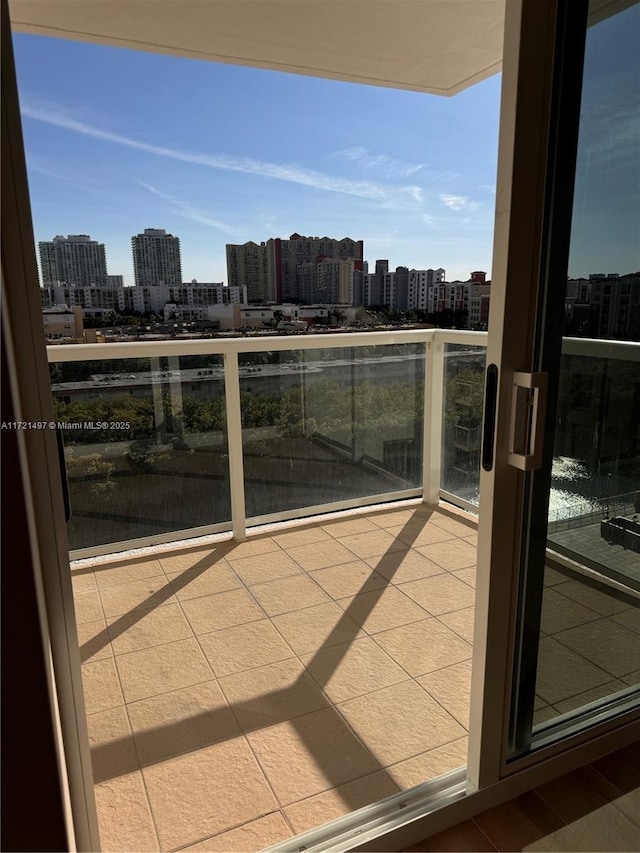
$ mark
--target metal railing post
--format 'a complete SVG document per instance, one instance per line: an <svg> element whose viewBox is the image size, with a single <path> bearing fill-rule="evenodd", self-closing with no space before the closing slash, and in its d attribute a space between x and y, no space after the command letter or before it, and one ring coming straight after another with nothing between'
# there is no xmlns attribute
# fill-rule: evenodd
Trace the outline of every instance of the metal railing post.
<svg viewBox="0 0 640 853"><path fill-rule="evenodd" d="M226 421L229 464L231 508L233 538L238 541L244 541L246 537L246 518L244 484L244 473L239 375L238 356L237 352L225 352L223 356L224 362Z"/></svg>
<svg viewBox="0 0 640 853"><path fill-rule="evenodd" d="M161 373L161 364L159 356L153 356L149 359L150 363L150 373L151 387L154 415L155 436L154 441L158 444L164 444L166 440L166 421L164 404L163 399Z"/></svg>
<svg viewBox="0 0 640 853"><path fill-rule="evenodd" d="M171 418L171 432L173 437L180 439L184 439L184 411L182 397L182 381L180 369L180 356L168 356L169 380L169 394Z"/></svg>
<svg viewBox="0 0 640 853"><path fill-rule="evenodd" d="M423 415L424 421L423 450L423 503L433 506L438 505L440 494L442 426L443 382L444 359L443 354L443 345L437 332L433 332L431 338L426 342L424 405Z"/></svg>

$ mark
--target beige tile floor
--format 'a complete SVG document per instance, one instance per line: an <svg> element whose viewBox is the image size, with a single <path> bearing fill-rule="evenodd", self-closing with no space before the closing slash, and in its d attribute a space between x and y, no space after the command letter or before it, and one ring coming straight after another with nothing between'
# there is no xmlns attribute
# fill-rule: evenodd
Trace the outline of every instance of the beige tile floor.
<svg viewBox="0 0 640 853"><path fill-rule="evenodd" d="M166 850L255 851L465 764L466 756L475 574L475 521L464 514L412 505L278 530L237 543L227 540L204 547L157 553L156 558L73 564L72 570L98 813L103 850ZM640 627L632 602L577 582L571 575L548 571L543 620L543 661L537 713L541 721L632 682L640 659ZM626 649L622 657L588 642L609 630Z"/></svg>

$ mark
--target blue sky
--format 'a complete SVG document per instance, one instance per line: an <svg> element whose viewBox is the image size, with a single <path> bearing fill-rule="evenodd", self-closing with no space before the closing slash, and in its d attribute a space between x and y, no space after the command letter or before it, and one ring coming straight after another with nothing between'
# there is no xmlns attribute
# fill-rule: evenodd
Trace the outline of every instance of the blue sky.
<svg viewBox="0 0 640 853"><path fill-rule="evenodd" d="M26 35L15 34L15 47L36 241L51 239L55 234L86 233L106 244L109 273L124 274L126 284L133 284L130 237L148 227L162 227L181 238L184 280L226 281L225 244L288 236L295 231L309 235L364 239L366 260L389 259L391 266L445 267L449 280L467 278L470 270L491 270L500 83L498 75L452 98L447 98Z"/></svg>
<svg viewBox="0 0 640 853"><path fill-rule="evenodd" d="M181 238L184 280L226 281L225 244L300 234L364 239L366 260L388 259L391 266L445 267L449 280L466 279L471 270L491 270L500 88L499 74L450 98L18 34L14 37L36 240L49 240L56 234L87 233L106 244L109 273L123 273L126 284L133 284L130 237L148 227L161 227ZM574 277L595 272L632 272L640 269L640 94L637 45L640 4L594 26L588 32L569 274Z"/></svg>
<svg viewBox="0 0 640 853"><path fill-rule="evenodd" d="M616 272L622 274L640 271L640 59L638 34L640 30L640 3L588 29L587 35L575 188L569 266L570 275Z"/></svg>

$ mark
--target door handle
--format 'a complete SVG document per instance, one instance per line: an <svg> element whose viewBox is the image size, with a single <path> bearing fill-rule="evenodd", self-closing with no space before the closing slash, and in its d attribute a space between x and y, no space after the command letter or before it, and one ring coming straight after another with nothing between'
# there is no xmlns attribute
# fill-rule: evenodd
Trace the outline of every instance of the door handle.
<svg viewBox="0 0 640 853"><path fill-rule="evenodd" d="M56 427L56 434L58 454L58 458L60 470L65 514L65 519L68 523L71 513L69 489L62 433L60 429Z"/></svg>
<svg viewBox="0 0 640 853"><path fill-rule="evenodd" d="M482 444L482 466L484 470L489 471L493 468L497 395L498 385L498 369L495 364L491 364L487 367L485 385L485 397L483 431Z"/></svg>
<svg viewBox="0 0 640 853"><path fill-rule="evenodd" d="M509 450L509 464L523 471L533 470L541 467L543 447L543 428L546 408L548 377L548 373L536 373L514 372L513 377L513 387Z"/></svg>

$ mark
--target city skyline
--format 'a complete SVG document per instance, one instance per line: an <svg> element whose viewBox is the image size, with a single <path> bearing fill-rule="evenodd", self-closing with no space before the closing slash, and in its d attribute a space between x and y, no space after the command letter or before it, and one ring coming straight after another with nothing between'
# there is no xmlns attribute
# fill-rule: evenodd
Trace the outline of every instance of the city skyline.
<svg viewBox="0 0 640 853"><path fill-rule="evenodd" d="M122 273L107 272L110 265L107 254L108 248L105 243L89 234L57 234L52 238L38 242L38 258L40 287L48 287L59 285L85 287L104 286L115 282L110 280L122 279L120 285L125 287L141 285L148 286L161 285L174 286L196 281L201 283L202 279L188 279L181 274L181 237L160 228L147 228L129 238L133 260L134 280L130 285L125 282ZM410 269L408 265L401 262L391 267L387 259L369 259L363 256L363 241L353 240L349 237L337 238L325 235L321 237L300 235L296 232L288 237L271 237L257 241L249 241L244 244L226 244L226 250L245 249L249 246L262 249L270 243L288 243L297 240L312 247L310 255L308 251L304 263L314 263L335 257L326 244L353 244L353 252L348 251L347 245L336 258L361 261L370 265L370 272L381 262L392 270L398 267ZM90 249L101 251L104 282L95 281L89 276L66 277L58 268L54 273L55 257L48 257L56 247L69 247L86 251ZM149 276L149 270L144 270L147 280L136 281L136 265L144 266L145 257L136 259L140 252L140 246L146 245L146 255L159 253L155 246L156 242L173 244L173 256L168 263L175 263L177 274L172 281L162 281L160 276ZM237 285L229 274L229 259L227 250L227 268L219 283L231 286ZM472 279L472 272L466 277L457 281L466 281ZM317 241L318 247L313 246Z"/></svg>
<svg viewBox="0 0 640 853"><path fill-rule="evenodd" d="M341 238L355 232L365 242L369 259L387 258L391 266L432 267L435 258L457 278L466 278L471 269L491 269L500 78L496 76L451 99L356 84L17 34L15 47L36 241L51 239L52 234L89 232L107 244L109 269L124 275L126 285L133 284L129 237L147 227L161 227L181 237L184 279L226 280L225 245L300 233Z"/></svg>
<svg viewBox="0 0 640 853"><path fill-rule="evenodd" d="M392 269L400 264L419 269L442 263L452 279L465 280L469 270L484 269L491 276L501 75L496 75L451 98L22 34L14 34L15 51L36 242L61 234L95 233L110 246L109 263L129 285L134 283L128 239L144 227L160 227L181 235L186 280L220 281L226 277L225 245L299 234L341 237L355 233L366 243L368 259L388 259ZM568 276L575 279L597 272L636 272L640 267L636 221L640 176L637 166L640 94L624 58L634 48L632 23L640 14L638 8L626 11L627 26L617 30L615 18L589 31L590 55L609 55L606 77L597 84L586 64Z"/></svg>

